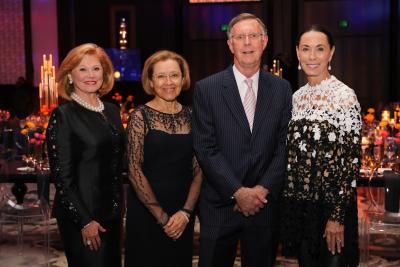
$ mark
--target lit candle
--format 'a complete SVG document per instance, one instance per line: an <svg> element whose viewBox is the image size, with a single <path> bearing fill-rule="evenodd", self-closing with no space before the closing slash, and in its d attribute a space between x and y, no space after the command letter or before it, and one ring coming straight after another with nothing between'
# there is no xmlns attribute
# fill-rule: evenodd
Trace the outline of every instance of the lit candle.
<svg viewBox="0 0 400 267"><path fill-rule="evenodd" d="M58 106L58 83L56 82L55 91L56 99L56 103Z"/></svg>
<svg viewBox="0 0 400 267"><path fill-rule="evenodd" d="M48 73L46 69L44 76L44 86L45 88L43 89L46 89L46 85L48 85Z"/></svg>
<svg viewBox="0 0 400 267"><path fill-rule="evenodd" d="M48 67L49 72L52 68L52 54L49 55L48 66Z"/></svg>
<svg viewBox="0 0 400 267"><path fill-rule="evenodd" d="M43 71L43 66L41 66L41 82L43 82L44 75L43 77L44 74Z"/></svg>
<svg viewBox="0 0 400 267"><path fill-rule="evenodd" d="M43 112L43 87L41 82L39 85L39 94L40 108L40 112Z"/></svg>
<svg viewBox="0 0 400 267"><path fill-rule="evenodd" d="M382 110L381 120L384 121L389 121L390 117L390 112L388 110L384 110L383 112Z"/></svg>
<svg viewBox="0 0 400 267"><path fill-rule="evenodd" d="M363 136L362 139L361 144L364 145L369 145L369 142L367 137Z"/></svg>

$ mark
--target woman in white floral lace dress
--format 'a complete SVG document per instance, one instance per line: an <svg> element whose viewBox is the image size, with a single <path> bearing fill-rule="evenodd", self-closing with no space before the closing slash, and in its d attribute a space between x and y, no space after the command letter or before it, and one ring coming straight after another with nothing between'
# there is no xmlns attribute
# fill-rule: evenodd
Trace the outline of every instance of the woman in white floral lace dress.
<svg viewBox="0 0 400 267"><path fill-rule="evenodd" d="M318 25L313 25L299 36L296 48L299 64L298 70L302 69L307 77L308 83L293 94L293 111L288 133L287 142L288 155L287 174L283 196L284 209L282 219L282 232L284 255L297 257L301 266L357 266L359 257L358 248L356 187L356 179L359 173L360 161L360 135L361 125L360 106L353 90L329 73L331 67L330 63L335 50L333 39L330 33Z"/></svg>

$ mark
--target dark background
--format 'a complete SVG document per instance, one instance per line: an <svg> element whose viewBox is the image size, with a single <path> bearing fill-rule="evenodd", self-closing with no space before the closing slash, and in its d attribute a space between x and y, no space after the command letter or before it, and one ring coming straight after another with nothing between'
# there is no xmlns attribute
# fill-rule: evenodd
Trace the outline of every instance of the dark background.
<svg viewBox="0 0 400 267"><path fill-rule="evenodd" d="M266 0L258 2L213 4L189 4L189 0L84 0L58 0L58 15L59 57L61 61L72 47L87 42L93 42L105 48L117 47L115 35L117 31L121 14L128 16L128 48L140 48L142 64L149 55L160 49L170 49L183 55L189 63L191 70L192 88L198 80L223 69L232 62L232 57L226 43L226 34L220 30L221 24L227 24L231 18L242 12L249 12L261 17L268 27L269 42L263 58L263 64L271 67L273 59L279 58L283 67L283 77L291 82L294 91L305 82L304 76L297 71L297 60L295 52L295 41L299 32L304 28L315 23L322 24L333 33L336 44L336 50L332 64L332 74L354 89L364 110L370 106L381 107L400 99L400 0ZM135 95L135 104L142 104L150 98L144 95L140 82L117 82L113 92L117 91L124 96L131 94ZM0 108L10 107L15 104L12 100L16 91L11 85L4 85L0 89ZM180 97L181 102L191 104L191 89ZM35 96L37 89L30 90L25 89L24 93ZM27 68L27 84L31 83L31 71ZM343 28L338 25L343 20L348 22L348 28ZM29 6L29 0L24 0L25 14ZM32 55L27 44L27 58ZM29 104L34 111L36 104ZM26 27L27 37L30 29Z"/></svg>

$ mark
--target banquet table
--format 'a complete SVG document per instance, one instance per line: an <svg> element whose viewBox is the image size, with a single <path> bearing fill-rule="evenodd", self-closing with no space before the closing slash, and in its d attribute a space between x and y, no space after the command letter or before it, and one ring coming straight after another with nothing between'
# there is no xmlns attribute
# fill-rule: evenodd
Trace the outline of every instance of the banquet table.
<svg viewBox="0 0 400 267"><path fill-rule="evenodd" d="M27 190L26 183L36 183L38 187L38 197L45 197L48 201L49 191L49 186L52 181L51 174L49 170L36 171L19 171L18 168L24 166L24 162L20 160L15 160L9 161L1 160L0 165L3 165L0 174L0 183L12 183L13 185L11 189L14 196L16 197L17 203L22 203ZM375 175L369 182L369 177L364 176L360 176L357 182L357 187L384 187L384 179L380 176ZM129 183L128 176L125 171L123 175L124 179L124 183Z"/></svg>
<svg viewBox="0 0 400 267"><path fill-rule="evenodd" d="M10 161L0 160L0 166L2 166L0 173L0 183L13 183L11 190L16 199L18 204L21 204L27 191L26 183L33 183L37 184L38 198L43 197L47 200L49 200L49 187L53 180L51 177L51 172L48 170L36 171L38 170L28 171L21 171L17 169L24 166L24 162L20 160L14 160ZM123 175L124 183L129 183L127 172L124 172Z"/></svg>
<svg viewBox="0 0 400 267"><path fill-rule="evenodd" d="M13 160L9 161L5 160L1 160L0 164L1 166L0 179L0 183L12 183L11 192L15 197L18 204L21 204L27 191L26 183L37 183L38 198L43 197L48 200L49 196L50 172L49 170L35 171L34 170L30 171L27 167L25 170L20 171L19 168L24 166L24 162L20 160Z"/></svg>

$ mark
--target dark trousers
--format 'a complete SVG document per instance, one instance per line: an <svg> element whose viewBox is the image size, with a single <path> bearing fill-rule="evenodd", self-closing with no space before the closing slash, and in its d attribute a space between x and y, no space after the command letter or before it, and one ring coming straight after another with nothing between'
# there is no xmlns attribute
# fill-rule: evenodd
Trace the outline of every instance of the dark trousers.
<svg viewBox="0 0 400 267"><path fill-rule="evenodd" d="M234 227L214 226L201 226L200 237L200 250L199 267L232 267L236 256L237 246L240 241L241 259L241 267L273 267L275 262L277 247L277 229L265 226L259 226L248 223L244 223L243 225Z"/></svg>
<svg viewBox="0 0 400 267"><path fill-rule="evenodd" d="M312 256L309 252L309 245L307 241L303 241L301 244L298 259L300 267L322 267L320 266L329 267L345 267L349 265L346 262L345 256L343 254L343 248L340 254L336 252L334 256L328 249L324 238L321 242L320 252L318 256Z"/></svg>

